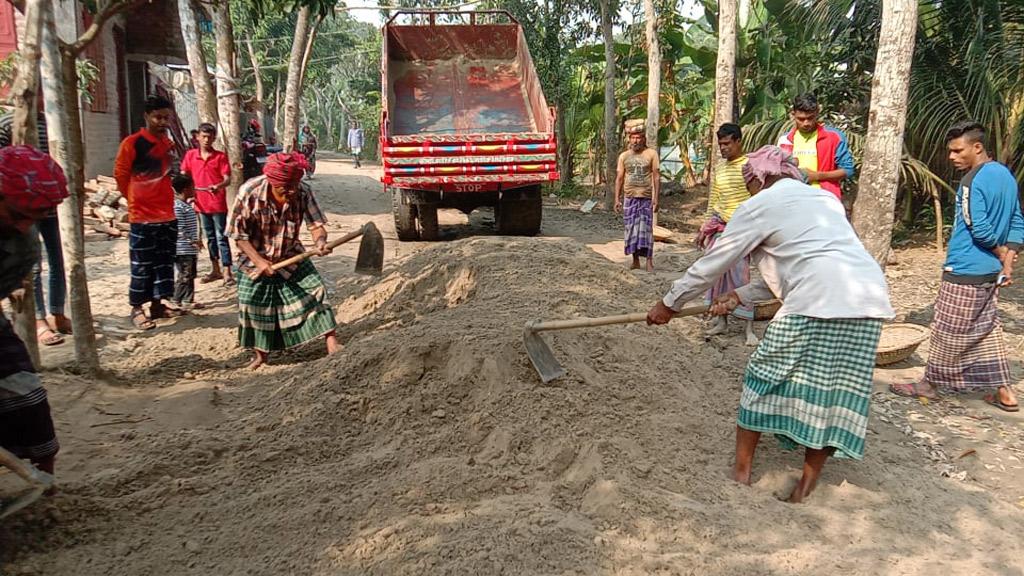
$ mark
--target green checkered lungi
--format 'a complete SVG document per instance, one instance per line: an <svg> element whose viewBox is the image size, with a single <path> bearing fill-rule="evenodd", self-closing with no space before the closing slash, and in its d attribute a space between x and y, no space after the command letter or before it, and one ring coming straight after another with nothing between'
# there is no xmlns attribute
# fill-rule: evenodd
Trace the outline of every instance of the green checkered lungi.
<svg viewBox="0 0 1024 576"><path fill-rule="evenodd" d="M240 271L236 273L239 317L239 340L242 347L264 351L280 350L293 347L329 333L335 329L336 323L333 312L325 300L326 289L321 278L312 263L307 260L300 263L287 280L279 275L252 280L248 275Z"/></svg>
<svg viewBox="0 0 1024 576"><path fill-rule="evenodd" d="M773 322L747 365L737 424L748 430L775 434L785 448L795 448L799 445L816 449L835 447L837 457L863 458L876 352L881 330L881 321L876 319L820 319L790 314Z"/></svg>

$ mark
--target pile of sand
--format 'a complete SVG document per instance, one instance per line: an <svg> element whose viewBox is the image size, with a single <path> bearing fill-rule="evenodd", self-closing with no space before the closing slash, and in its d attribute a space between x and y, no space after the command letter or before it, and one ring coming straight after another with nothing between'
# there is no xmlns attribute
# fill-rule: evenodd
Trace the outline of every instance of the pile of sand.
<svg viewBox="0 0 1024 576"><path fill-rule="evenodd" d="M121 437L122 465L65 487L65 494L0 531L0 542L25 550L11 567L28 574L418 574L863 574L935 572L995 573L1021 566L1017 543L1023 514L969 484L939 478L926 457L889 424L873 421L866 462L830 461L819 490L805 506L779 502L797 476L802 455L783 452L767 437L756 461L754 487L728 482L740 378L748 351L738 339L704 343L697 320L683 319L661 328L632 325L546 335L569 376L543 386L526 358L521 339L525 320L645 311L665 289L567 240L480 238L431 246L395 264L379 279L342 278L338 313L347 347L335 357L317 359L316 351L299 351L311 360L250 377L241 374L194 407L224 414L191 427Z"/></svg>

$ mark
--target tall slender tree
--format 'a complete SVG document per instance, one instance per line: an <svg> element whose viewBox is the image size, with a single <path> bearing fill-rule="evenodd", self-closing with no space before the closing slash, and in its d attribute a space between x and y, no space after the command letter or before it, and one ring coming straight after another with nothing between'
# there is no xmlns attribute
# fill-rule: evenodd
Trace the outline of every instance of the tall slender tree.
<svg viewBox="0 0 1024 576"><path fill-rule="evenodd" d="M218 109L216 95L209 74L205 55L203 51L197 23L197 13L191 0L177 0L178 11L182 38L185 46L187 59L197 101L200 120L216 125L218 121Z"/></svg>
<svg viewBox="0 0 1024 576"><path fill-rule="evenodd" d="M853 212L853 223L864 245L880 265L885 266L890 251L896 198L899 186L900 166L902 161L911 67L913 56L917 23L917 0L884 0L882 4L882 22L872 83L871 99L866 140L864 148L858 193Z"/></svg>
<svg viewBox="0 0 1024 576"><path fill-rule="evenodd" d="M308 6L304 6L298 11L289 63L286 87L283 134L280 143L286 150L292 150L295 146L298 133L298 128L301 98L303 67L303 58L312 27L312 9Z"/></svg>
<svg viewBox="0 0 1024 576"><path fill-rule="evenodd" d="M236 52L230 10L229 0L220 0L213 7L213 19L216 49L217 69L217 99L224 144L231 166L231 180L227 192L227 198L229 206L233 204L234 199L244 179L242 169L240 90L236 67Z"/></svg>
<svg viewBox="0 0 1024 576"><path fill-rule="evenodd" d="M723 123L733 122L735 117L734 103L735 99L735 90L738 0L720 0L718 4L718 47L715 82L715 99L714 120L711 127L713 145L708 156L711 169L709 184L714 182L714 163L709 159L716 157L717 143L716 128Z"/></svg>
<svg viewBox="0 0 1024 576"><path fill-rule="evenodd" d="M602 33L605 57L604 82L604 136L606 152L605 167L606 176L605 205L611 208L613 201L617 167L618 145L617 141L615 84L616 70L613 30L612 26L614 5L612 0L601 0L600 8Z"/></svg>
<svg viewBox="0 0 1024 576"><path fill-rule="evenodd" d="M643 0L645 16L645 33L648 58L648 80L647 111L645 129L648 145L655 150L659 150L658 135L660 123L661 62L661 55L658 34L658 17L654 0Z"/></svg>

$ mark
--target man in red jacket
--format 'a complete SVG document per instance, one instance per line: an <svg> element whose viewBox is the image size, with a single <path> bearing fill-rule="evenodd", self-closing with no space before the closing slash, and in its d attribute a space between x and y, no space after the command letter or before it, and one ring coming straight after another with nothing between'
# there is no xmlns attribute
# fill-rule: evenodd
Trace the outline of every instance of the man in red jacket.
<svg viewBox="0 0 1024 576"><path fill-rule="evenodd" d="M120 190L127 200L130 226L129 249L131 264L131 278L129 296L132 324L143 331L154 328L153 319L181 316L183 312L163 304L162 299L172 297L174 289L174 261L177 237L177 227L170 173L172 164L173 144L167 133L173 114L171 102L162 97L150 96L145 103L145 126L122 141L115 161L114 174ZM150 303L148 320L142 307L146 302Z"/></svg>
<svg viewBox="0 0 1024 576"><path fill-rule="evenodd" d="M841 182L854 176L854 161L844 134L837 129L818 122L820 107L814 94L808 93L796 97L793 102L791 113L795 126L792 130L780 137L778 146L795 157L801 170L805 174L808 184L827 190L842 200Z"/></svg>

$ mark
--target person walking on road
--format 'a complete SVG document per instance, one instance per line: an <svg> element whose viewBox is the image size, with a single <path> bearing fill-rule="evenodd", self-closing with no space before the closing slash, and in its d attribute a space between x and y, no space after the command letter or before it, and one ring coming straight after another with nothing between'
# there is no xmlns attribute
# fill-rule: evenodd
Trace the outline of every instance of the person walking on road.
<svg viewBox="0 0 1024 576"><path fill-rule="evenodd" d="M939 393L986 392L986 401L1004 411L1017 412L1021 409L1013 389L1001 322L998 316L998 289L1012 282L1013 265L1024 240L1024 223L1015 178L1006 166L992 159L987 148L987 135L983 126L974 122L965 122L951 127L946 136L949 157L954 166L965 174L957 188L954 226L949 243L930 333L930 349L923 379L919 382L890 385L890 390L897 395L933 398Z"/></svg>
<svg viewBox="0 0 1024 576"><path fill-rule="evenodd" d="M353 157L354 165L357 169L361 167L361 154L364 142L363 130L359 127L357 123L353 120L350 125L347 137L347 145Z"/></svg>

